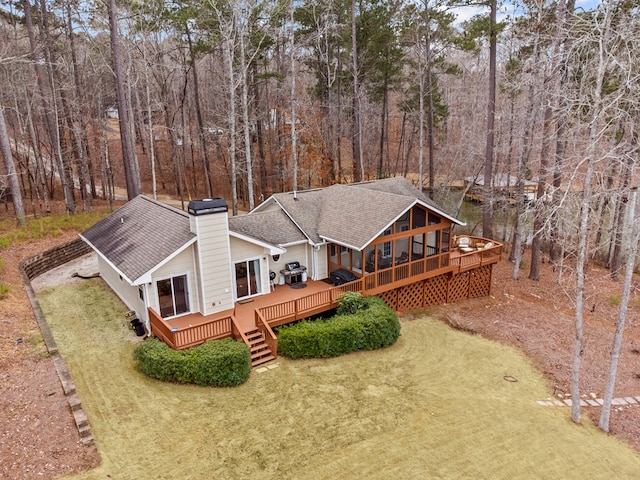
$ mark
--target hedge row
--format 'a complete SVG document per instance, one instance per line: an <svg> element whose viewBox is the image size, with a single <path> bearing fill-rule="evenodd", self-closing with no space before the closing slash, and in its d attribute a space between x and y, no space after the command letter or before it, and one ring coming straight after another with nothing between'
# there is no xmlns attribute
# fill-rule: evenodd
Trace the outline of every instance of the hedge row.
<svg viewBox="0 0 640 480"><path fill-rule="evenodd" d="M372 295L361 300L349 298L349 305L338 309L339 315L327 320L305 321L278 329L278 354L292 358L325 358L334 357L359 350L371 350L385 347L395 344L400 334L400 324L396 313L385 304L383 300ZM358 304L358 309L352 314L343 312L353 312L352 304Z"/></svg>
<svg viewBox="0 0 640 480"><path fill-rule="evenodd" d="M248 347L244 343L231 339L211 341L195 347L179 351L173 350L160 340L153 338L149 338L139 345L134 352L134 357L138 362L139 370L150 377L165 381L222 387L240 385L246 381L251 370L250 356Z"/></svg>

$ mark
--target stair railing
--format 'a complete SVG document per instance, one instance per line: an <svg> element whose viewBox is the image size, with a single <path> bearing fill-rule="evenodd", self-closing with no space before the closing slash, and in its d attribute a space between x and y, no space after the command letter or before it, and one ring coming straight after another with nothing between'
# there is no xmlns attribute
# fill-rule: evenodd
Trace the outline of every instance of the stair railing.
<svg viewBox="0 0 640 480"><path fill-rule="evenodd" d="M263 317L261 312L257 308L255 311L255 320L256 328L262 332L264 336L267 345L271 351L272 355L277 359L277 337L268 323Z"/></svg>

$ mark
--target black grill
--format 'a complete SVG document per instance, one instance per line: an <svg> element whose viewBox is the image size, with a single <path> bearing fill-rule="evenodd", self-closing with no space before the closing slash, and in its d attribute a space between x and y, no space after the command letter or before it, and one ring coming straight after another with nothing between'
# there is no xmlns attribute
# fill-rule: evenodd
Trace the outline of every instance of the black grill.
<svg viewBox="0 0 640 480"><path fill-rule="evenodd" d="M295 271L300 269L301 267L299 262L297 261L293 261L295 262L290 262L285 264L285 269L288 271Z"/></svg>

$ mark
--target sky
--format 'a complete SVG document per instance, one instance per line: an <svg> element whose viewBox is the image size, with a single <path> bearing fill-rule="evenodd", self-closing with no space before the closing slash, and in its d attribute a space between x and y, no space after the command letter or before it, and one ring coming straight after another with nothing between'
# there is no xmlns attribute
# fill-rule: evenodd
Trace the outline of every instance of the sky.
<svg viewBox="0 0 640 480"><path fill-rule="evenodd" d="M457 22L459 23L463 22L480 13L481 13L487 9L480 7L461 7L455 10L458 14L457 18ZM588 10L592 9L600 3L600 0L576 0L576 9L581 9Z"/></svg>

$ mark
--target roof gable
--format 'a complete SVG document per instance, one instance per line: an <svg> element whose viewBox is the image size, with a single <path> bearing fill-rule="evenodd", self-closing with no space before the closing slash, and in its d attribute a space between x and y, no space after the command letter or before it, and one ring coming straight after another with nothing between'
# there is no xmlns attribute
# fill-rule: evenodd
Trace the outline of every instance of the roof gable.
<svg viewBox="0 0 640 480"><path fill-rule="evenodd" d="M276 231L285 232L284 225L281 230L265 228L260 232L258 219L249 220L250 217L272 211L274 205L278 205L290 220L291 224L286 227L292 240L298 237L296 231L300 232L314 244L333 241L359 249L363 248L414 204L419 203L438 214L458 224L464 223L447 214L404 177L394 177L388 179L350 184L335 184L327 188L275 194L247 215L240 218L239 222L257 222L251 228L253 232L244 231L248 235L264 239L277 237ZM240 228L236 225L232 229Z"/></svg>
<svg viewBox="0 0 640 480"><path fill-rule="evenodd" d="M166 260L195 239L195 235L190 230L189 215L182 211L140 195L136 197L102 220L83 232L80 236L132 283L160 265Z"/></svg>
<svg viewBox="0 0 640 480"><path fill-rule="evenodd" d="M256 212L249 215L238 216L229 218L229 227L230 231L243 236L251 237L259 241L272 245L280 246L300 242L308 240L281 208L262 212Z"/></svg>

